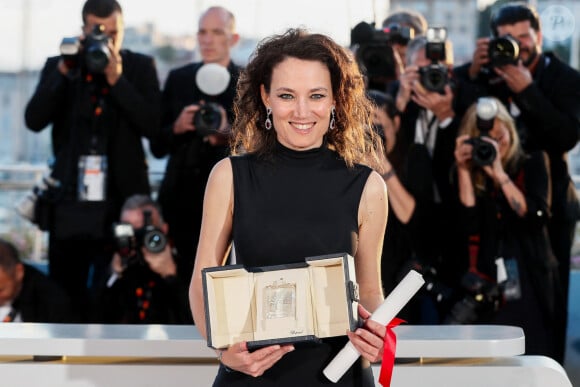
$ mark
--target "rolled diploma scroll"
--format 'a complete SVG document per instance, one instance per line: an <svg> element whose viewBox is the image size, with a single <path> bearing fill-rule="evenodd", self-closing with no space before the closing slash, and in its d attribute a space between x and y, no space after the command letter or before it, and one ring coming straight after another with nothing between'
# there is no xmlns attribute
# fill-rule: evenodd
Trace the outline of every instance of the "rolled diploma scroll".
<svg viewBox="0 0 580 387"><path fill-rule="evenodd" d="M416 271L411 270L392 291L378 308L371 314L370 319L386 326L400 311L409 301L425 282L421 274ZM326 367L323 371L324 375L335 384L353 364L357 360L360 355L352 343L349 341Z"/></svg>

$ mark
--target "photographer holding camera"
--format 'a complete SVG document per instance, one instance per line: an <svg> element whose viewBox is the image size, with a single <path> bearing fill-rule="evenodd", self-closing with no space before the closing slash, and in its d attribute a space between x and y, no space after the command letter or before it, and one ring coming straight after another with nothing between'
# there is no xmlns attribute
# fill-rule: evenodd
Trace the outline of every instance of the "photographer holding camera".
<svg viewBox="0 0 580 387"><path fill-rule="evenodd" d="M409 147L405 164L401 169L403 173L397 175L391 161L397 142L401 119L396 109L394 99L391 95L372 89L366 92L375 105L373 116L373 129L382 137L384 146L384 156L382 163L386 172L382 176L387 186L390 214L383 243L381 265L381 281L385 295L389 294L408 272L412 268L422 273L425 280L425 286L401 311L400 316L412 324L436 324L440 322L440 315L444 314L450 289L441 283L434 268L430 266L432 254L439 250L436 242L439 234L431 231L443 229L434 224L441 218L436 209L433 194L433 178L430 157L424 146L420 144Z"/></svg>
<svg viewBox="0 0 580 387"><path fill-rule="evenodd" d="M126 200L121 211L120 221L113 226L116 249L110 267L111 275L105 286L101 290L96 309L97 319L105 323L115 323L144 324L148 323L165 324L193 324L188 299L188 289L193 267L190 262L182 258L169 242L167 236L168 226L163 219L160 206L147 195L133 195Z"/></svg>
<svg viewBox="0 0 580 387"><path fill-rule="evenodd" d="M406 54L406 48L410 40L417 37L422 36L426 33L428 26L426 19L422 14L411 9L399 9L389 14L383 21L382 24L383 29L402 32L406 29L410 29L409 39L398 40L394 40L392 46L397 53L401 61L402 67L404 70Z"/></svg>
<svg viewBox="0 0 580 387"><path fill-rule="evenodd" d="M162 111L161 134L152 144L153 154L157 157L169 156L164 178L159 191L158 200L164 210L165 217L169 225L170 235L181 254L194 262L201 221L203 196L210 171L216 162L227 156L230 124L233 120L232 106L240 67L231 61L230 50L239 41L239 36L236 32L235 19L231 12L221 7L210 7L200 17L197 38L202 60L173 70L169 73L162 95Z"/></svg>
<svg viewBox="0 0 580 387"><path fill-rule="evenodd" d="M454 306L446 323L458 324L485 323L520 326L530 340L526 340L526 353L554 357L556 353L556 324L563 311L560 282L556 260L550 245L547 229L550 210L550 192L551 188L548 157L544 151L525 153L522 149L514 121L503 104L497 98L481 98L466 113L456 142L455 153L459 197L461 202L460 219L465 240L469 240L469 269L462 282L467 291L466 297ZM478 142L487 142L494 152L482 152L488 157L480 158L475 157Z"/></svg>
<svg viewBox="0 0 580 387"><path fill-rule="evenodd" d="M446 39L444 28L428 29L427 36L416 38L407 45L406 69L393 89L396 107L401 117L400 130L397 137L397 143L390 159L397 173L401 173L410 147L419 144L425 148L431 160L437 201L444 201L454 196L451 192L448 175L453 162L453 148L459 120L454 110L454 93L458 90L452 81L450 67L453 61L451 43Z"/></svg>
<svg viewBox="0 0 580 387"><path fill-rule="evenodd" d="M383 177L388 187L389 197L396 219L389 220L388 230L397 230L399 235L387 230L383 249L384 259L395 254L399 259L398 269L394 274L390 268L383 268L383 279L387 288L396 282L397 271L403 271L411 266L421 266L437 273L437 277L429 282L438 288L433 294L434 303L427 297L416 298L413 304L421 303L413 317L417 323L438 323L447 306L439 292L445 282L447 289L443 292L451 293L464 269L458 265L463 246L458 241L455 218L457 196L449 180L450 171L454 163L453 152L459 121L453 105L457 87L453 84L450 72L452 61L451 43L446 39L445 30L440 28L429 28L425 36L413 39L407 46L405 71L393 86L395 104L400 126L393 149L388 152L385 166L388 171ZM433 313L423 314L426 305Z"/></svg>
<svg viewBox="0 0 580 387"><path fill-rule="evenodd" d="M548 225L551 244L559 263L560 275L563 286L564 307L567 308L571 251L576 222L580 217L580 208L574 185L571 179L567 163L567 152L574 148L578 142L580 130L580 73L563 62L551 52L543 53L541 48L543 39L539 16L533 7L520 3L510 3L502 6L493 13L490 23L493 38L482 38L478 40L472 62L464 64L454 70L456 76L468 83L474 95L463 100L468 104L473 102L480 96L495 96L503 102L514 119L523 148L527 152L542 150L548 154L552 187L552 210ZM554 358L562 364L564 358L567 316L566 311L557 329L558 355Z"/></svg>
<svg viewBox="0 0 580 387"><path fill-rule="evenodd" d="M101 280L111 259L108 237L111 225L117 217L124 200L132 194L150 192L146 158L142 143L143 138L155 138L158 132L160 92L156 69L152 57L121 49L124 35L124 24L121 6L116 0L87 0L82 8L83 32L81 38L64 38L61 45L61 55L47 59L37 87L26 108L25 115L26 124L31 131L39 132L50 125L52 132L52 146L55 159L51 174L51 183L47 180L49 202L44 201L45 221L39 228L49 231L49 273L68 293L82 321L87 319L91 298L88 287Z"/></svg>

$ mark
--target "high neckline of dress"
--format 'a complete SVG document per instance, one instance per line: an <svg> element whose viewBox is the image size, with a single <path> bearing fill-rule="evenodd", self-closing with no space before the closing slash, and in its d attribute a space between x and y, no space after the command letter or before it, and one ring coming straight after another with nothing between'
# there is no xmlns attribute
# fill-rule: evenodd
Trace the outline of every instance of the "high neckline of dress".
<svg viewBox="0 0 580 387"><path fill-rule="evenodd" d="M328 148L325 141L320 147L301 151L291 149L276 141L276 152L278 156L282 159L290 159L309 160L313 160L318 158L324 154Z"/></svg>

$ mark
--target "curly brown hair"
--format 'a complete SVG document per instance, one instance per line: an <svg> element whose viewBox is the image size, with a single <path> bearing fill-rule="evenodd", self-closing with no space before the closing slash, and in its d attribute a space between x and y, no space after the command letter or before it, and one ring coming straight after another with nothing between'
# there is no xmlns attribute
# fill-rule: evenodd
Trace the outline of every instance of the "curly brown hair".
<svg viewBox="0 0 580 387"><path fill-rule="evenodd" d="M371 130L373 105L366 95L364 79L351 52L339 45L326 35L310 33L303 29L289 29L284 34L270 36L260 42L239 78L234 106L235 120L232 127L233 133L231 144L232 154L255 153L259 156L269 156L274 152L276 141L276 130L265 130L264 125L266 118L266 110L261 97L260 86L264 85L266 92L270 91L273 69L287 58L322 62L328 69L330 74L336 111L336 128L325 133L326 142L330 148L336 150L344 159L349 166L359 163L367 165L380 171L381 167L377 150L383 149L379 137Z"/></svg>

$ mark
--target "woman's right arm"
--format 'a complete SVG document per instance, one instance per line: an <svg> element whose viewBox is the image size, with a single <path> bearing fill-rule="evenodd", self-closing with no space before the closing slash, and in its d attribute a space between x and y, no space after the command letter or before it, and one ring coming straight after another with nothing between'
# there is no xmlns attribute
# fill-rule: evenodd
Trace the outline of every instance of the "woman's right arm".
<svg viewBox="0 0 580 387"><path fill-rule="evenodd" d="M189 293L191 307L195 323L203 337L207 338L205 326L205 313L202 280L202 268L222 265L225 256L229 249L231 242L233 211L233 178L231 161L227 158L217 163L214 167L209 177L204 197L202 222L195 262Z"/></svg>
<svg viewBox="0 0 580 387"><path fill-rule="evenodd" d="M207 339L206 322L202 282L202 268L222 265L231 244L234 196L232 167L230 159L226 158L217 163L214 167L209 177L204 198L202 222L200 236L189 293L191 307L195 323L201 335ZM234 344L226 350L219 350L221 363L230 368L255 377L260 376L283 356L294 349L293 345L274 345L265 347L252 352L248 352L246 341Z"/></svg>

